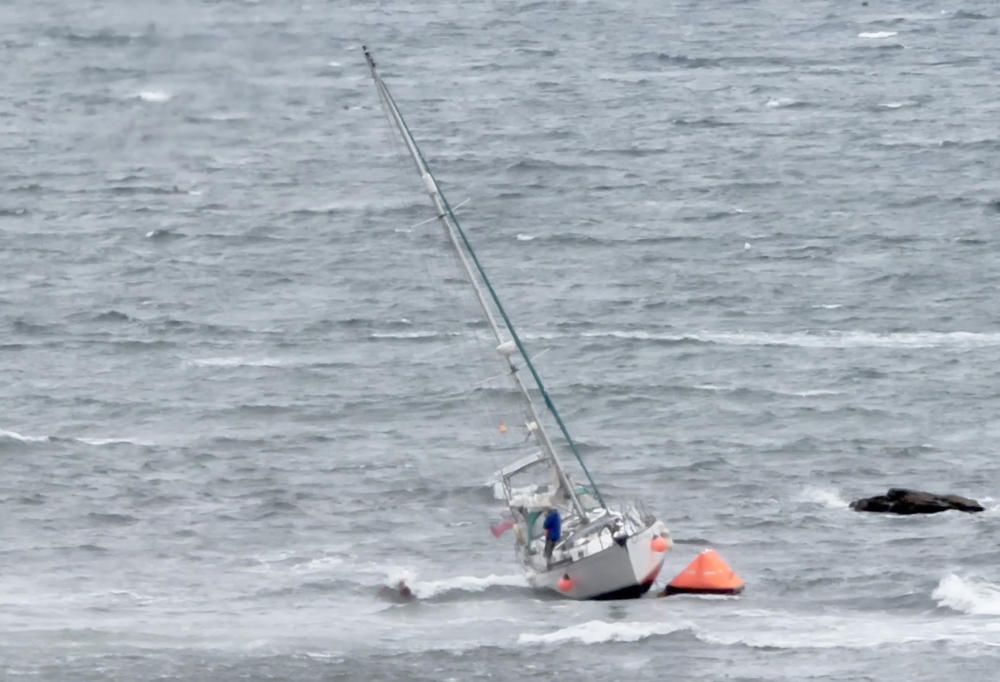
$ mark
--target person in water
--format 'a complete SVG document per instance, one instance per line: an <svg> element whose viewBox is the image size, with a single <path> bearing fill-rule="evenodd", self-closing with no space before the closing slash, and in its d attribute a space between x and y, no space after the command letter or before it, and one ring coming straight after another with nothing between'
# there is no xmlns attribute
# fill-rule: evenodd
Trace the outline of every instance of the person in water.
<svg viewBox="0 0 1000 682"><path fill-rule="evenodd" d="M544 554L546 559L547 567L551 562L551 556L554 546L561 539L561 518L558 509L551 507L547 512L544 520L543 527L546 539Z"/></svg>
<svg viewBox="0 0 1000 682"><path fill-rule="evenodd" d="M391 601L406 602L412 601L416 598L410 587L406 584L404 580L400 580L395 588L384 586L380 588L379 595L383 598Z"/></svg>

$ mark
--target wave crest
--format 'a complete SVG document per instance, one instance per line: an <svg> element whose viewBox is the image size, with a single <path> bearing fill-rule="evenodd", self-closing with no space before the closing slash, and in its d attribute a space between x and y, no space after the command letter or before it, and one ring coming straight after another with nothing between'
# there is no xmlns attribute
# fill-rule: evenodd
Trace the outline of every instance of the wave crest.
<svg viewBox="0 0 1000 682"><path fill-rule="evenodd" d="M847 509L849 505L848 501L843 498L837 490L827 489L812 486L808 486L795 498L799 501L816 504L832 509Z"/></svg>
<svg viewBox="0 0 1000 682"><path fill-rule="evenodd" d="M133 438L115 437L109 438L87 437L60 437L48 435L40 436L26 435L13 431L0 429L0 443L4 440L22 443L58 443L75 442L93 446L116 445L137 445L145 447L152 447L157 445L153 442Z"/></svg>
<svg viewBox="0 0 1000 682"><path fill-rule="evenodd" d="M1000 585L986 582L963 578L955 574L950 574L941 580L932 595L939 605L957 611L972 615L1000 615Z"/></svg>
<svg viewBox="0 0 1000 682"><path fill-rule="evenodd" d="M517 640L522 644L549 644L576 641L586 644L592 644L610 642L633 642L659 635L665 635L689 628L686 624L674 624L639 622L620 622L610 623L597 620L567 627L550 633L540 634L522 633Z"/></svg>
<svg viewBox="0 0 1000 682"><path fill-rule="evenodd" d="M22 443L41 442L47 442L51 440L51 436L35 436L25 435L12 431L0 429L0 439L4 439L22 442Z"/></svg>
<svg viewBox="0 0 1000 682"><path fill-rule="evenodd" d="M528 586L525 579L522 575L498 575L492 574L484 577L468 576L461 576L433 581L411 583L411 588L416 596L421 599L428 599L455 592L481 592L494 587L516 587L520 588Z"/></svg>

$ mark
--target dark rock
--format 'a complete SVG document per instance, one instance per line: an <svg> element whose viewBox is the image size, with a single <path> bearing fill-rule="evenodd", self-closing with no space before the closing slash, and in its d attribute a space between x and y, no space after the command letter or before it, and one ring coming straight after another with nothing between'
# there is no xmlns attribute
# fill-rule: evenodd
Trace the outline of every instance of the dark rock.
<svg viewBox="0 0 1000 682"><path fill-rule="evenodd" d="M892 488L884 495L859 499L851 502L850 507L857 511L892 513L904 515L921 514L932 514L950 510L954 510L966 512L980 512L985 510L977 501L957 495L941 495L920 491L896 488Z"/></svg>

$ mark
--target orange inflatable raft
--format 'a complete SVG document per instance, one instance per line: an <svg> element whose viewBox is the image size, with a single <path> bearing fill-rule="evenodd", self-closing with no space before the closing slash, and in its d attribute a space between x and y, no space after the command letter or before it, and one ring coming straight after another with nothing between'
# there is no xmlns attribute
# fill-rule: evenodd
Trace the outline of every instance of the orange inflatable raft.
<svg viewBox="0 0 1000 682"><path fill-rule="evenodd" d="M707 549L697 555L693 561L666 586L660 596L669 596L675 594L706 594L733 595L741 593L744 587L744 582L729 566L714 549Z"/></svg>

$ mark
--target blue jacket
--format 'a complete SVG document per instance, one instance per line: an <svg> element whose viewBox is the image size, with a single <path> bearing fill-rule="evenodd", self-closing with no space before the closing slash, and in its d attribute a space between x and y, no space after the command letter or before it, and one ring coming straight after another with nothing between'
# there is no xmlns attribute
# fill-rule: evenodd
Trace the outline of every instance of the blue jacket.
<svg viewBox="0 0 1000 682"><path fill-rule="evenodd" d="M561 536L561 518L558 510L552 508L546 515L543 526L546 533L546 537L550 540L554 542L558 541Z"/></svg>

